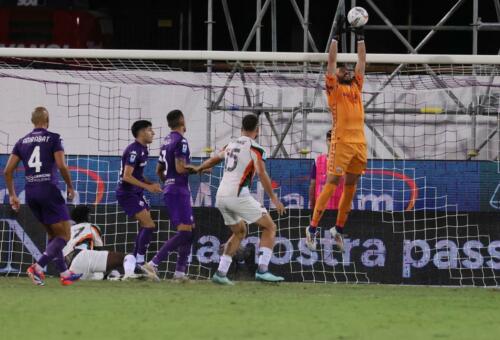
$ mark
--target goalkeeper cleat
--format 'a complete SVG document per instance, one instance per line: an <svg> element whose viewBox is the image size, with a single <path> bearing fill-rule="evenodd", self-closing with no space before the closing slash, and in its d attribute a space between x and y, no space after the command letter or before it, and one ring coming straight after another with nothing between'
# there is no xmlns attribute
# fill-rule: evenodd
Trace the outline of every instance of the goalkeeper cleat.
<svg viewBox="0 0 500 340"><path fill-rule="evenodd" d="M277 276L273 274L268 271L263 273L261 273L257 271L255 274L255 278L257 281L270 282L279 282L284 281L284 278L280 276Z"/></svg>
<svg viewBox="0 0 500 340"><path fill-rule="evenodd" d="M314 228L310 226L306 228L306 245L310 251L316 251L317 247L316 242L316 238L319 233L318 230L318 228Z"/></svg>
<svg viewBox="0 0 500 340"><path fill-rule="evenodd" d="M342 252L344 251L344 242L343 235L339 232L337 231L336 227L332 227L330 230L330 232L335 241L336 244L339 250Z"/></svg>
<svg viewBox="0 0 500 340"><path fill-rule="evenodd" d="M228 276L219 276L216 272L212 277L212 282L217 283L215 284L226 285L234 285L234 282L233 282L226 277Z"/></svg>
<svg viewBox="0 0 500 340"><path fill-rule="evenodd" d="M60 277L60 281L62 285L67 286L71 285L82 277L83 273L79 274L78 274L71 272L70 273L70 274L66 276L62 276Z"/></svg>
<svg viewBox="0 0 500 340"><path fill-rule="evenodd" d="M140 268L142 271L147 277L149 279L153 281L159 282L160 280L159 275L158 277L158 272L156 267L148 263L146 263L142 265L141 264Z"/></svg>
<svg viewBox="0 0 500 340"><path fill-rule="evenodd" d="M36 267L36 264L32 264L27 270L27 274L34 284L38 286L43 286L45 285L44 280L45 280L45 276L43 272L42 271L38 271Z"/></svg>

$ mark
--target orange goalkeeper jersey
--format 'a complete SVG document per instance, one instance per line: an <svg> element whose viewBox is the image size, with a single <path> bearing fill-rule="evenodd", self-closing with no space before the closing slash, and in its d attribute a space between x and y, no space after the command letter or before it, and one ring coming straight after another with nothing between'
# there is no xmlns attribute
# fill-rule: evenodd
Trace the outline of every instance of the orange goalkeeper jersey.
<svg viewBox="0 0 500 340"><path fill-rule="evenodd" d="M355 74L353 81L350 85L340 84L337 79L337 75L326 75L326 91L328 99L328 103L332 114L332 143L343 143L366 144L364 129L364 111L362 99L362 88L364 79L362 74Z"/></svg>

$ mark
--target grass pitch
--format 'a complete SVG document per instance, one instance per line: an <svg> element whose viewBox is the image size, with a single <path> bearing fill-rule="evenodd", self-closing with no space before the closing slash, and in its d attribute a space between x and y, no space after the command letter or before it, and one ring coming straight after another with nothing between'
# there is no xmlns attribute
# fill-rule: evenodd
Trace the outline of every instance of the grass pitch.
<svg viewBox="0 0 500 340"><path fill-rule="evenodd" d="M187 284L142 282L111 282L107 281L81 282L69 287L63 287L54 279L49 279L45 287L34 287L27 278L0 278L0 339L118 339L122 340L171 339L409 339L498 339L500 335L500 289L420 287L373 285L291 284L270 285L251 282L240 282L234 287L215 286L209 282L196 282Z"/></svg>

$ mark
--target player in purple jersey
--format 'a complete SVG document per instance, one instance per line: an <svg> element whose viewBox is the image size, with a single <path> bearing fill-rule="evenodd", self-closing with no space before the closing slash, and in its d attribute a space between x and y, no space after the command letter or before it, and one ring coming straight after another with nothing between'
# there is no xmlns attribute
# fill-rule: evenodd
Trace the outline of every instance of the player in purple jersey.
<svg viewBox="0 0 500 340"><path fill-rule="evenodd" d="M187 167L190 161L190 153L188 143L184 135L186 128L185 120L183 114L180 110L173 110L167 114L167 121L171 131L169 135L165 138L160 150L159 160L157 164L156 171L160 179L164 184L163 192L164 194L164 201L168 211L172 227L177 229L176 235L166 241L159 251L152 260L141 268L153 279L158 280L157 267L162 261L166 259L171 251L177 250L178 254L176 268L174 275L174 280L186 280L185 273L193 239L193 220L191 202L191 196L188 181L188 177L190 173Z"/></svg>
<svg viewBox="0 0 500 340"><path fill-rule="evenodd" d="M135 141L127 147L123 153L121 161L120 180L116 193L117 201L124 211L130 218L134 217L139 223L140 229L135 241L134 254L138 265L144 264L145 256L155 228L155 224L151 217L149 210L149 206L143 195L144 190L154 193L161 193L162 189L159 183L154 183L145 178L143 174L143 170L147 163L149 153L147 145L152 143L154 135L151 123L145 120L139 120L134 122L131 128Z"/></svg>
<svg viewBox="0 0 500 340"><path fill-rule="evenodd" d="M20 209L20 201L16 193L13 179L13 175L20 161L24 163L25 173L25 182L26 202L35 216L44 226L48 235L48 244L42 256L32 265L28 268L27 273L34 284L43 286L45 277L43 270L50 261L54 262L60 273L60 280L63 285L70 285L81 277L81 274L75 274L68 270L62 251L70 237L70 220L66 204L57 185L57 168L61 174L67 186L67 197L70 202L74 196L74 191L68 167L65 162L64 150L61 141L60 135L48 131L49 121L49 112L43 107L37 107L32 113L31 120L34 126L34 130L19 140L15 145L4 170L4 174L9 195L10 204L15 211Z"/></svg>

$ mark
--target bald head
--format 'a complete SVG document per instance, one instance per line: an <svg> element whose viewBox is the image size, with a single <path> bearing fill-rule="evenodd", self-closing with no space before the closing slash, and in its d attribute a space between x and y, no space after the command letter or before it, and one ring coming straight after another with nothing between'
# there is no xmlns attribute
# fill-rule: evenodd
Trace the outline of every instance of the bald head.
<svg viewBox="0 0 500 340"><path fill-rule="evenodd" d="M46 108L44 107L36 107L32 113L31 120L32 122L35 127L48 128L49 118L49 114Z"/></svg>

